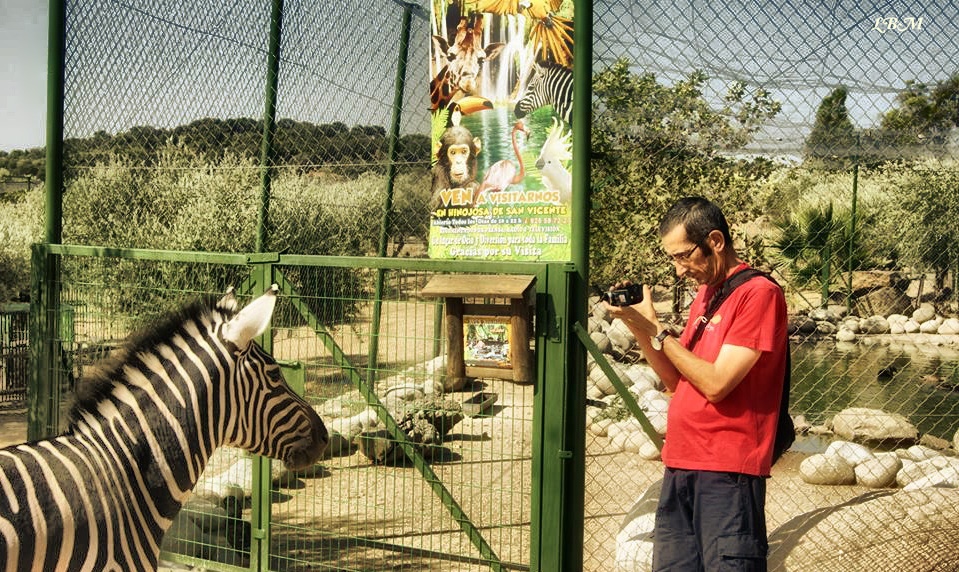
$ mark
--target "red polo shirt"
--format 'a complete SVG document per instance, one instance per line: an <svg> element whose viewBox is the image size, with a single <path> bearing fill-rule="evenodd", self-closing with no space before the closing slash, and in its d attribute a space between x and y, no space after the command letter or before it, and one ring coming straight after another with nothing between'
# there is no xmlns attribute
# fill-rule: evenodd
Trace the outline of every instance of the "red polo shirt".
<svg viewBox="0 0 959 572"><path fill-rule="evenodd" d="M787 311L782 289L762 276L757 276L738 286L723 303L711 319L693 350L694 354L710 362L714 362L723 344L759 349L762 353L758 361L734 390L723 401L712 404L687 380L681 377L669 407L666 437L662 457L666 466L678 469L732 472L761 476L770 475L773 446L786 364L787 332ZM690 316L680 341L687 347L697 323L715 289L704 286L699 290L690 310Z"/></svg>

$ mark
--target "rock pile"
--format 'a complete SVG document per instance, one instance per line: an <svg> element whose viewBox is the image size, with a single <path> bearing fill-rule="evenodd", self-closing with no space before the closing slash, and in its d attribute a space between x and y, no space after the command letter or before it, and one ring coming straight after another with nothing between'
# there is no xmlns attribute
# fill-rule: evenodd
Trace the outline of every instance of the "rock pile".
<svg viewBox="0 0 959 572"><path fill-rule="evenodd" d="M803 482L819 485L848 485L855 484L871 488L901 487L905 490L933 487L959 488L959 460L955 453L959 440L959 431L955 434L952 446L947 442L925 436L919 444L917 431L901 416L863 408L851 408L838 413L832 422L833 432L841 439L832 442L823 453L811 455L802 461L799 470ZM877 451L853 439L878 444L896 442L908 445L891 451Z"/></svg>
<svg viewBox="0 0 959 572"><path fill-rule="evenodd" d="M886 315L877 314L864 317L848 315L845 307L832 305L827 308L812 309L808 314L796 316L790 320L790 334L832 336L840 342L850 342L858 340L865 336L883 334L930 334L947 337L939 342L955 344L959 342L959 318L940 316L932 304L924 303L909 314L893 313Z"/></svg>

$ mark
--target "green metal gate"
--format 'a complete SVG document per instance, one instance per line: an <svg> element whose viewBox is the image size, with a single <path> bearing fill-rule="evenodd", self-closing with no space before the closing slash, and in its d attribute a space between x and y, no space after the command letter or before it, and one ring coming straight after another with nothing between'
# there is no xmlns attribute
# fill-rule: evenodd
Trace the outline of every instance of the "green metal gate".
<svg viewBox="0 0 959 572"><path fill-rule="evenodd" d="M36 276L42 286L45 263L59 266L58 303L75 309L73 340L64 340L47 326L43 316L57 313L44 299L33 307L33 321L42 329L34 349L34 364L63 363L62 356L107 354L126 331L148 324L151 317L193 296L218 293L234 282L246 296L278 282L282 292L273 328L262 343L281 360L300 364L307 399L318 407L329 427L345 428L335 420L370 411L387 439L398 444L405 458L396 464L375 464L346 442L311 473L272 479L269 460L253 461L251 476L233 475L234 480L252 479L252 495L246 507L224 520L221 506L190 506L180 515L195 528L178 527L166 542L166 559L218 569L293 570L319 569L372 570L393 566L429 570L543 570L541 562L556 559L550 549L559 534L558 516L571 501L565 467L574 463L573 450L559 432L564 416L543 414L564 409L572 394L564 378L571 269L569 264L516 264L262 254L189 253L47 245L35 248ZM442 397L459 403L479 389L501 396L496 409L456 424L441 445L416 448L396 425L395 391L438 383L444 372L425 369L443 343L442 328L437 327L438 302L417 296L429 276L452 271L459 273L519 273L536 275L535 333L532 340L537 354L537 380L528 386L494 379ZM51 434L61 427L58 408L76 367L36 367L30 395L31 435ZM354 319L348 323L328 319L345 300L353 306ZM214 459L206 473L216 474L231 470ZM376 307L382 315L376 331L371 321ZM244 542L234 542L240 529L248 531ZM368 353L379 338L380 356ZM380 298L370 296L381 279Z"/></svg>

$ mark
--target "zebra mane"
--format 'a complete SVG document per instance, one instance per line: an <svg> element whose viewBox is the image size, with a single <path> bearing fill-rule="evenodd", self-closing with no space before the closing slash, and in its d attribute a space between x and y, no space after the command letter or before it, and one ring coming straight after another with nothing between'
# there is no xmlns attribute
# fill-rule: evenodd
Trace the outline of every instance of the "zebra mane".
<svg viewBox="0 0 959 572"><path fill-rule="evenodd" d="M177 310L169 312L152 323L131 334L112 355L95 364L76 384L67 418L71 429L84 412L95 411L99 403L112 392L115 386L124 380L122 373L124 367L140 353L148 352L173 338L187 323L208 321L215 311L228 318L230 313L222 307L203 300L197 300Z"/></svg>

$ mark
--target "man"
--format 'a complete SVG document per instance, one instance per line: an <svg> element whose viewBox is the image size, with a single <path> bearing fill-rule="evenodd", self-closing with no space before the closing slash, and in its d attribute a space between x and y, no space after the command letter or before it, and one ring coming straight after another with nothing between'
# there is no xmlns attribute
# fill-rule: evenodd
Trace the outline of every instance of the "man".
<svg viewBox="0 0 959 572"><path fill-rule="evenodd" d="M659 228L663 248L680 278L694 279L700 286L681 337L675 338L659 323L647 285L641 303L624 307L607 306L613 316L620 317L634 333L645 357L673 396L668 413L667 431L662 456L666 468L655 525L653 571L766 571L765 478L769 476L787 355L787 311L783 291L774 283L758 275L737 286L706 323L702 320L711 297L718 292L730 277L748 266L735 253L726 219L719 207L704 198L694 197L679 200L664 216Z"/></svg>

